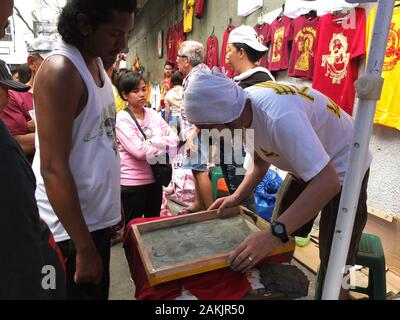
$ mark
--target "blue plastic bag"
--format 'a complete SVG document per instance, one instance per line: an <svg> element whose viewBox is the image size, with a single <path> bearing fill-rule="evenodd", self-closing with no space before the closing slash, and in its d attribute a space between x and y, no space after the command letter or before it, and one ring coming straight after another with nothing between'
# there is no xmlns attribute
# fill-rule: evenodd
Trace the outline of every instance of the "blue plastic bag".
<svg viewBox="0 0 400 320"><path fill-rule="evenodd" d="M272 214L275 204L276 199L274 195L269 195L264 199L256 196L255 198L256 202L256 209L258 214L264 219L270 222L271 222Z"/></svg>
<svg viewBox="0 0 400 320"><path fill-rule="evenodd" d="M278 174L275 170L269 170L267 174L262 181L257 187L254 193L255 195L256 208L257 212L260 216L266 220L271 221L272 215L273 210L275 206L276 198L275 196L283 182L282 178Z"/></svg>

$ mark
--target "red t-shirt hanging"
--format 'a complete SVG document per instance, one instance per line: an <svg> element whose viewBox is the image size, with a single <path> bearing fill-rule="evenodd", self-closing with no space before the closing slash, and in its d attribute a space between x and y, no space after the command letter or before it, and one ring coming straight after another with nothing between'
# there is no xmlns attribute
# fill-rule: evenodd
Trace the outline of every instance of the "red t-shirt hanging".
<svg viewBox="0 0 400 320"><path fill-rule="evenodd" d="M266 23L262 23L264 24L257 24L254 28L258 34L260 43L261 43L265 46L267 46L268 42L269 35L270 29L270 25ZM267 53L266 53L260 61L260 66L266 68L268 68Z"/></svg>
<svg viewBox="0 0 400 320"><path fill-rule="evenodd" d="M177 56L178 53L181 45L187 38L186 34L184 32L183 24L183 20L182 20L175 25L175 47L174 58L173 62L176 62Z"/></svg>
<svg viewBox="0 0 400 320"><path fill-rule="evenodd" d="M319 23L319 17L313 17L309 18L306 16L300 16L293 21L293 43L289 66L288 75L292 77L299 77L308 80L312 80L314 71L314 55Z"/></svg>
<svg viewBox="0 0 400 320"><path fill-rule="evenodd" d="M166 39L167 55L167 61L169 61L175 63L176 59L175 54L175 27L170 27L168 31Z"/></svg>
<svg viewBox="0 0 400 320"><path fill-rule="evenodd" d="M289 57L289 44L293 39L293 32L292 19L285 16L281 16L280 22L278 18L272 23L269 35L268 42L272 42L270 51L269 62L268 66L271 71L277 71L284 70L288 69Z"/></svg>
<svg viewBox="0 0 400 320"><path fill-rule="evenodd" d="M315 65L313 87L329 97L344 110L352 116L355 94L355 88L354 83L358 77L359 57L365 54L366 50L365 38L366 30L366 21L365 10L361 8L356 8L356 24L355 28L348 27L342 28L347 22L334 22L338 17L332 14L328 14L320 18L320 26L315 55Z"/></svg>
<svg viewBox="0 0 400 320"><path fill-rule="evenodd" d="M210 36L207 41L207 57L206 62L207 66L211 69L215 66L218 66L218 38L215 36Z"/></svg>
<svg viewBox="0 0 400 320"><path fill-rule="evenodd" d="M234 76L234 71L231 70L225 60L226 58L227 45L229 37L231 31L233 31L236 27L237 26L233 25L229 27L224 31L222 46L221 45L220 62L220 67L222 72L223 70L221 69L224 69L227 74L228 77L231 78Z"/></svg>
<svg viewBox="0 0 400 320"><path fill-rule="evenodd" d="M201 19L203 17L204 11L205 0L196 0L195 13L196 18Z"/></svg>

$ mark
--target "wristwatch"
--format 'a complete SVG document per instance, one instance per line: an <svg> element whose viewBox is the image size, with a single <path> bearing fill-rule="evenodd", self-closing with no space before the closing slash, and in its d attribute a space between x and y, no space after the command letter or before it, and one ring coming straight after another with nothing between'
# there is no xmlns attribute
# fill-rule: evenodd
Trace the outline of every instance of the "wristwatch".
<svg viewBox="0 0 400 320"><path fill-rule="evenodd" d="M272 234L278 238L284 243L286 243L289 241L289 237L288 237L285 225L279 222L273 222L271 226Z"/></svg>

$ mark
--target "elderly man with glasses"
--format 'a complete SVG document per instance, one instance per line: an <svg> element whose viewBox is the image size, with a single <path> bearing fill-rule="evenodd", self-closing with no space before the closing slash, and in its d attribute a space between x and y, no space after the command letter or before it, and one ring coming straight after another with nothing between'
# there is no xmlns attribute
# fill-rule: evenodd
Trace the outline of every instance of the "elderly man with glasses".
<svg viewBox="0 0 400 320"><path fill-rule="evenodd" d="M192 170L195 179L196 195L194 203L186 209L189 212L195 212L204 210L210 207L213 201L212 196L212 189L211 182L208 176L208 145L201 145L199 134L200 130L188 121L182 107L181 112L181 130L182 140L186 142L185 154L183 168ZM194 41L186 41L182 43L177 55L177 66L179 70L185 77L183 84L184 91L188 86L193 76L200 70L210 72L209 68L204 63L204 47L201 43Z"/></svg>

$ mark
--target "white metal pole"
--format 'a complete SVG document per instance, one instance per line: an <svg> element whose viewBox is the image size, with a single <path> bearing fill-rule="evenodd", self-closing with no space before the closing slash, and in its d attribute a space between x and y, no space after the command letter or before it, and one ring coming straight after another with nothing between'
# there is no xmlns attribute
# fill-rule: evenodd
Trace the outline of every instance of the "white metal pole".
<svg viewBox="0 0 400 320"><path fill-rule="evenodd" d="M360 190L363 178L363 164L368 154L370 140L373 126L373 122L376 109L376 104L380 97L382 89L383 79L381 77L389 31L393 13L394 3L395 0L379 0L374 29L365 76L361 77L357 84L357 93L360 99L359 106L355 120L354 135L352 142L351 151L349 158L348 167L343 188L329 261L328 268L326 273L322 298L324 300L336 300L339 296L343 281L343 272L346 262L353 228Z"/></svg>

